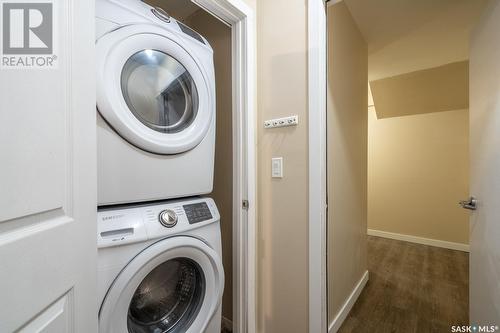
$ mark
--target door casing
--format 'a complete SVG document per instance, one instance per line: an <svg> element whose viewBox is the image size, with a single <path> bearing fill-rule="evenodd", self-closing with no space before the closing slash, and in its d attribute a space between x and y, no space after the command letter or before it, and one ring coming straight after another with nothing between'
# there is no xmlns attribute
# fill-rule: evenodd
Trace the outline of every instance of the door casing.
<svg viewBox="0 0 500 333"><path fill-rule="evenodd" d="M327 308L327 221L327 196L326 127L326 114L327 110L326 101L327 82L326 13L324 0L308 0L308 87L309 159L309 302L309 333L326 333L328 329Z"/></svg>
<svg viewBox="0 0 500 333"><path fill-rule="evenodd" d="M232 109L233 139L233 287L233 333L256 333L256 246L256 158L255 123L256 119L255 106L256 43L255 36L255 12L242 0L190 0L195 3L230 27L232 36L232 96L233 105Z"/></svg>

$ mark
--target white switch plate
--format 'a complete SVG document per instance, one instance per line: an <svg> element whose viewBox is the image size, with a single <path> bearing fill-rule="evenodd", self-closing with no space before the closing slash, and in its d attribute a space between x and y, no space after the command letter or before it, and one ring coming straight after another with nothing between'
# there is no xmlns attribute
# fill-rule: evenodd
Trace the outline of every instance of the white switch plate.
<svg viewBox="0 0 500 333"><path fill-rule="evenodd" d="M276 158L272 158L272 178L283 178L283 158L281 157L274 157Z"/></svg>
<svg viewBox="0 0 500 333"><path fill-rule="evenodd" d="M298 125L298 114L293 116L286 117L282 118L278 118L269 120L264 121L264 128L274 128L279 127L294 126Z"/></svg>

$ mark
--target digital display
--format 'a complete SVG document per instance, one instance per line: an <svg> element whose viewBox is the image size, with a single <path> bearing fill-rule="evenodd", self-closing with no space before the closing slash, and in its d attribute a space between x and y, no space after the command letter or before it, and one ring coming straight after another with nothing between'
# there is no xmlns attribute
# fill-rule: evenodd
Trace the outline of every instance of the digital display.
<svg viewBox="0 0 500 333"><path fill-rule="evenodd" d="M203 203L199 203L183 205L189 224L193 224L201 222L212 219L213 218L210 210L206 202L201 202Z"/></svg>

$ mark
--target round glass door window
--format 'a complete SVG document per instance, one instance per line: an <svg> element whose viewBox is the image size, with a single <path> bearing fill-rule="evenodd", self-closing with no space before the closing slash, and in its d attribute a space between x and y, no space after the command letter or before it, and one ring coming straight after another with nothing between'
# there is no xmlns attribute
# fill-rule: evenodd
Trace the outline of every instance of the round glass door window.
<svg viewBox="0 0 500 333"><path fill-rule="evenodd" d="M165 262L157 267L147 275L138 287L133 296L129 307L127 324L129 333L158 333L185 332L195 319L202 304L205 292L205 284L204 275L199 265L191 259L185 258L176 258Z"/></svg>
<svg viewBox="0 0 500 333"><path fill-rule="evenodd" d="M153 130L163 133L177 133L188 127L195 119L198 109L199 98L195 83L189 72L179 61L165 53L157 50L146 49L136 53L127 60L122 70L121 77L121 88L126 104L135 117L142 123Z"/></svg>

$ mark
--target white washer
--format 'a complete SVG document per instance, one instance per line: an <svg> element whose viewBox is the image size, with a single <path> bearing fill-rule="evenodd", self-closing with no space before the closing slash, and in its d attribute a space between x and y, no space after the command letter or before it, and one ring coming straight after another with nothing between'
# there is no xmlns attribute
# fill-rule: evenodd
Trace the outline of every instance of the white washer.
<svg viewBox="0 0 500 333"><path fill-rule="evenodd" d="M213 200L205 198L198 198L189 200L159 203L154 205L137 205L98 211L98 246L99 326L99 333L160 333L167 332L204 333L220 333L221 323L221 301L224 283L224 274L221 259L221 241L219 221L220 217Z"/></svg>
<svg viewBox="0 0 500 333"><path fill-rule="evenodd" d="M97 99L98 201L99 205L158 200L204 194L212 192L213 180L215 139L215 79L212 49L206 39L183 24L171 18L160 9L152 7L138 0L96 0Z"/></svg>

